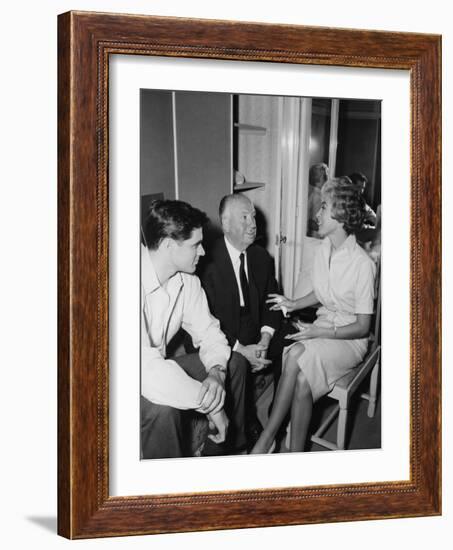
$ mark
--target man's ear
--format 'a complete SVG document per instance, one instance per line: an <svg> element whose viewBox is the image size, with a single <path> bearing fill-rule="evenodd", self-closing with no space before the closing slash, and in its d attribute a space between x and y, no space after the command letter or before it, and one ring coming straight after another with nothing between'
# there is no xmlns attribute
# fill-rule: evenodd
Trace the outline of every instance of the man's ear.
<svg viewBox="0 0 453 550"><path fill-rule="evenodd" d="M174 243L174 240L168 237L166 237L162 239L159 246L162 250L166 250L172 247Z"/></svg>
<svg viewBox="0 0 453 550"><path fill-rule="evenodd" d="M223 215L221 218L221 225L224 232L228 232L229 230L230 225L229 224L229 218L227 215Z"/></svg>

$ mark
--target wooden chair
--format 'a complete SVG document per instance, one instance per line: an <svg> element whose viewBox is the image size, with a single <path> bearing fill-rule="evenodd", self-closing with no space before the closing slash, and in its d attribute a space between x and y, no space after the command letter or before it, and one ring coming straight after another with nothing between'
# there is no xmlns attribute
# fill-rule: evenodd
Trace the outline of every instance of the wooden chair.
<svg viewBox="0 0 453 550"><path fill-rule="evenodd" d="M311 441L331 450L341 450L345 449L349 405L352 398L367 376L370 375L369 392L361 394L361 398L367 399L369 403L367 413L370 418L375 414L381 350L380 337L381 307L380 276L380 261L377 265L375 292L375 314L373 330L370 334L369 350L362 363L338 380L328 396L339 402L311 438ZM330 442L322 436L338 415L337 438L336 442Z"/></svg>

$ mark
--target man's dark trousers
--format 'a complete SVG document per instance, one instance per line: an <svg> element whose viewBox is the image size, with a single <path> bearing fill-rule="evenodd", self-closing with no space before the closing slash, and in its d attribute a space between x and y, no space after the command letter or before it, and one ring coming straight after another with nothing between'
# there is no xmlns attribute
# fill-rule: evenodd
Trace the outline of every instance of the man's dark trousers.
<svg viewBox="0 0 453 550"><path fill-rule="evenodd" d="M141 439L142 459L166 458L190 456L190 431L188 427L191 412L162 405L157 405L141 396ZM229 420L228 434L224 444L216 445L209 439L206 444L210 450L210 454L232 454L246 448L246 439L244 430L245 400L245 385L247 369L247 362L240 354L233 352L228 364L225 386L226 391L225 410ZM201 382L206 378L207 372L200 360L198 352L174 358L181 368L191 377Z"/></svg>

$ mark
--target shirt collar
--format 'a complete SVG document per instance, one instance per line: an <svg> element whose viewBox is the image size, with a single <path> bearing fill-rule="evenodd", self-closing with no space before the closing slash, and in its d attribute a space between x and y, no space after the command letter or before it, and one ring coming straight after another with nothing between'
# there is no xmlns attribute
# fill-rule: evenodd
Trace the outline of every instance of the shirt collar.
<svg viewBox="0 0 453 550"><path fill-rule="evenodd" d="M355 249L357 245L357 242L356 237L354 234L350 234L341 246L340 249L344 248L350 253L352 253Z"/></svg>
<svg viewBox="0 0 453 550"><path fill-rule="evenodd" d="M141 245L141 281L145 294L149 294L162 287L159 280L152 262L148 249L143 245ZM183 285L182 274L178 272L170 278L167 284L168 288L175 286L179 287Z"/></svg>
<svg viewBox="0 0 453 550"><path fill-rule="evenodd" d="M227 250L232 261L234 263L240 262L240 256L241 252L234 247L228 240L224 235L224 239L226 246ZM246 258L246 249L242 252L244 253L244 257Z"/></svg>
<svg viewBox="0 0 453 550"><path fill-rule="evenodd" d="M338 249L335 250L335 252L339 252L345 250L347 253L352 254L357 246L357 242L355 234L350 234ZM332 245L330 240L327 236L323 241L323 246L330 252Z"/></svg>

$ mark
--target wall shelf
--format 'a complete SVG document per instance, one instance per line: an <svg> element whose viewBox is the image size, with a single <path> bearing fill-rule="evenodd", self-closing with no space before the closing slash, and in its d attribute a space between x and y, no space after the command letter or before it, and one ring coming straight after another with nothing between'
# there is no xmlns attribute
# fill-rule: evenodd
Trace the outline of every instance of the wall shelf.
<svg viewBox="0 0 453 550"><path fill-rule="evenodd" d="M265 135L267 131L265 127L247 124L235 122L234 125L239 131L250 134L259 135Z"/></svg>
<svg viewBox="0 0 453 550"><path fill-rule="evenodd" d="M266 184L262 182L247 182L243 184L235 184L233 187L233 191L236 192L245 191L258 188L264 188Z"/></svg>

